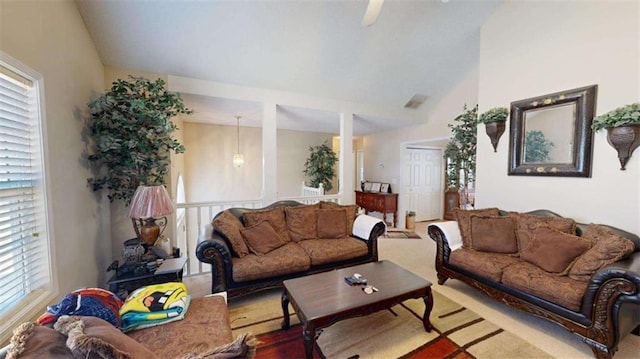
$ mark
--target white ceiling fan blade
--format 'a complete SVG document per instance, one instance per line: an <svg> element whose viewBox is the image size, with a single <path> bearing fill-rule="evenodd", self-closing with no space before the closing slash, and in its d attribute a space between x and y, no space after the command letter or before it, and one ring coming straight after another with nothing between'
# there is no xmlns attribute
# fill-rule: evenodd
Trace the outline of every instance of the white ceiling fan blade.
<svg viewBox="0 0 640 359"><path fill-rule="evenodd" d="M377 21L381 8L383 4L384 0L369 0L368 5L366 10L362 21L362 25L367 27L373 25Z"/></svg>

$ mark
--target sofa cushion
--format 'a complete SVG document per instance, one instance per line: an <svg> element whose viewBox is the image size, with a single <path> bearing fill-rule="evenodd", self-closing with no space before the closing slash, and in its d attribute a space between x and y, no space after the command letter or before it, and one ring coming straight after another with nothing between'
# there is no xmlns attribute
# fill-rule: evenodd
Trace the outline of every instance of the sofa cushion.
<svg viewBox="0 0 640 359"><path fill-rule="evenodd" d="M486 252L507 253L512 254L518 252L517 240L515 232L515 221L509 216L491 216L471 215L470 219L471 223L471 248L480 251Z"/></svg>
<svg viewBox="0 0 640 359"><path fill-rule="evenodd" d="M462 238L463 246L471 249L471 215L498 216L499 212L498 208L488 208L484 209L470 210L454 209L454 216L458 224Z"/></svg>
<svg viewBox="0 0 640 359"><path fill-rule="evenodd" d="M592 240L596 244L579 257L571 267L568 274L570 278L582 281L588 281L595 272L607 265L615 262L634 252L635 246L633 242L612 232L605 227L594 224L589 224L582 237Z"/></svg>
<svg viewBox="0 0 640 359"><path fill-rule="evenodd" d="M334 202L324 201L320 202L320 209L328 209L343 208L346 210L347 228L347 235L352 235L353 228L353 224L357 215L359 207L358 205L340 205Z"/></svg>
<svg viewBox="0 0 640 359"><path fill-rule="evenodd" d="M240 232L244 227L241 221L228 210L225 210L213 220L212 224L217 231L227 238L236 256L241 257L249 254L249 250Z"/></svg>
<svg viewBox="0 0 640 359"><path fill-rule="evenodd" d="M317 265L334 262L341 261L368 255L368 249L367 245L364 241L351 237L343 237L345 238L333 239L306 240L299 243L311 260L311 265Z"/></svg>
<svg viewBox="0 0 640 359"><path fill-rule="evenodd" d="M233 271L232 275L234 281L241 282L271 277L304 271L310 268L310 258L298 243L290 242L264 255L260 256L254 254L250 254L242 258L232 258Z"/></svg>
<svg viewBox="0 0 640 359"><path fill-rule="evenodd" d="M313 205L306 205L289 207L285 207L286 223L290 239L294 242L298 242L302 240L311 239L317 239L317 211L319 207L319 203Z"/></svg>
<svg viewBox="0 0 640 359"><path fill-rule="evenodd" d="M241 229L241 233L251 252L257 255L264 255L282 246L286 243L275 230L266 220L255 225Z"/></svg>
<svg viewBox="0 0 640 359"><path fill-rule="evenodd" d="M455 250L450 253L449 262L450 264L496 282L500 282L502 276L503 270L507 267L520 261L518 258L502 254L476 251L465 247Z"/></svg>
<svg viewBox="0 0 640 359"><path fill-rule="evenodd" d="M545 216L538 216L513 212L509 212L512 217L513 215L516 222L516 234L518 242L519 252L521 253L528 245L534 232L539 224L542 224L565 233L574 234L576 233L576 222L570 218Z"/></svg>
<svg viewBox="0 0 640 359"><path fill-rule="evenodd" d="M580 311L581 307L582 299L587 288L587 283L575 280L565 276L559 276L545 271L535 265L522 261L506 268L503 274L502 279L503 284L562 306L576 312Z"/></svg>
<svg viewBox="0 0 640 359"><path fill-rule="evenodd" d="M571 234L565 233L543 225L539 225L533 233L533 236L529 242L528 246L521 252L521 257L526 261L536 265L546 271L554 273L566 274L569 267L577 258L588 250L591 246L591 241Z"/></svg>
<svg viewBox="0 0 640 359"><path fill-rule="evenodd" d="M337 208L335 209L321 209L317 211L317 238L322 239L335 239L342 238L347 236L347 219L346 210L343 208Z"/></svg>
<svg viewBox="0 0 640 359"><path fill-rule="evenodd" d="M169 323L158 326L130 332L126 335L141 343L161 358L178 358L185 354L190 352L205 353L217 347L233 341L228 309L224 297L218 295L191 299L189 308L183 320ZM247 257L256 256L250 253Z"/></svg>
<svg viewBox="0 0 640 359"><path fill-rule="evenodd" d="M282 206L268 210L250 211L243 213L243 217L246 227L253 226L263 221L267 221L273 228L285 241L289 242L290 240L287 227L284 209Z"/></svg>

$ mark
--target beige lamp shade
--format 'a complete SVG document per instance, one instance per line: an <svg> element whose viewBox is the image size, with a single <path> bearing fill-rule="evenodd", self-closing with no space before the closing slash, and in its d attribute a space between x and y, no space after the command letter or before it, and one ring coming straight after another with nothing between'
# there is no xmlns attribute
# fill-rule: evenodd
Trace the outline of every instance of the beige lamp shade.
<svg viewBox="0 0 640 359"><path fill-rule="evenodd" d="M158 185L156 186L140 186L137 188L132 201L129 213L129 218L142 219L166 216L174 212L174 208L171 199L166 189L163 185Z"/></svg>

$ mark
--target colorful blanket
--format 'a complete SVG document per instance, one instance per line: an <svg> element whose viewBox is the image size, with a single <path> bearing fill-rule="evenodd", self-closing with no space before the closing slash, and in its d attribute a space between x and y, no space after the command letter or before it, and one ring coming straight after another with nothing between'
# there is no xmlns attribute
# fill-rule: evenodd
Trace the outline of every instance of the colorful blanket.
<svg viewBox="0 0 640 359"><path fill-rule="evenodd" d="M133 292L128 296L120 310L120 314L122 323L122 329L124 332L140 328L164 324L173 321L182 319L188 308L190 298L183 283L177 282L171 282L141 287Z"/></svg>
<svg viewBox="0 0 640 359"><path fill-rule="evenodd" d="M120 327L120 316L119 312L123 303L113 292L98 288L84 288L72 292L68 294L58 303L47 308L46 312L37 319L36 323L40 325L55 323L60 316L69 315L94 316L107 321L116 327Z"/></svg>

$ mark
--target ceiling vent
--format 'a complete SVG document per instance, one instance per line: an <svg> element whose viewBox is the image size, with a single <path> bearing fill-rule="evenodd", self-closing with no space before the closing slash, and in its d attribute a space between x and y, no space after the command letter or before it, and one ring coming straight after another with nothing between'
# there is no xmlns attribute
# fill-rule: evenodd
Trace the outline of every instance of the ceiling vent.
<svg viewBox="0 0 640 359"><path fill-rule="evenodd" d="M406 108L416 109L426 101L427 97L428 96L420 94L416 94L403 106Z"/></svg>

